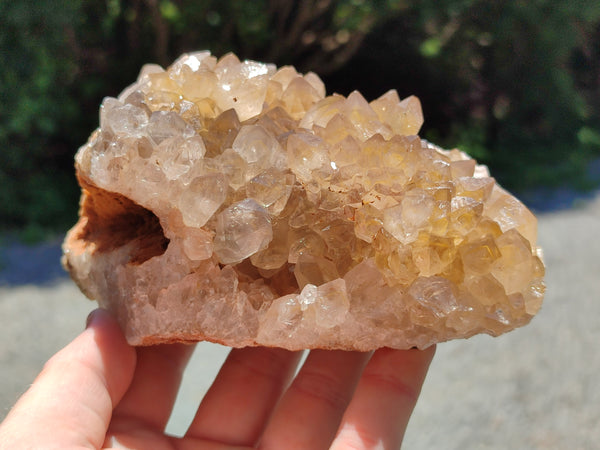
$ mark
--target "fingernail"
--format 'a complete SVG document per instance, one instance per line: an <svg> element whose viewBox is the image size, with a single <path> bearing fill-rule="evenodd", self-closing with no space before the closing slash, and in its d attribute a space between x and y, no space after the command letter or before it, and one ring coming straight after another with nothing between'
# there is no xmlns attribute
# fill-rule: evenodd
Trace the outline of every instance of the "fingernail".
<svg viewBox="0 0 600 450"><path fill-rule="evenodd" d="M101 320L101 317L106 313L103 309L99 308L98 308L89 313L86 320L86 329L90 327L91 325L99 320Z"/></svg>

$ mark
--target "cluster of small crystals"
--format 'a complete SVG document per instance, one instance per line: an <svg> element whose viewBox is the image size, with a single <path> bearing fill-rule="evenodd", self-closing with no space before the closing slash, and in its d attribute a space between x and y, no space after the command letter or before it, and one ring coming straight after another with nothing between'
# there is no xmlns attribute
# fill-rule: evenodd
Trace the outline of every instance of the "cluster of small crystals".
<svg viewBox="0 0 600 450"><path fill-rule="evenodd" d="M156 65L145 66L136 82L116 98L106 98L101 107L101 126L77 155L78 172L98 188L121 194L156 214L170 243L166 253L136 266L122 261L114 276L104 272L104 290L96 288L98 296L134 297L137 309L163 311L184 304L191 319L161 333L199 331L210 338L233 345L261 344L293 348L319 347L368 349L383 346L410 348L483 332L496 335L527 323L542 305L544 268L536 244L536 219L521 203L498 186L485 170L459 150L443 151L416 136L423 121L419 100L412 96L401 101L394 90L369 103L359 94L325 96L325 86L315 74L298 74L294 68L244 61L229 53L219 60L206 51L182 56L167 71ZM200 310L225 298L234 303L220 310L227 318L199 319ZM224 321L246 321L240 332L221 336ZM136 333L151 332L139 324L128 336L135 343Z"/></svg>

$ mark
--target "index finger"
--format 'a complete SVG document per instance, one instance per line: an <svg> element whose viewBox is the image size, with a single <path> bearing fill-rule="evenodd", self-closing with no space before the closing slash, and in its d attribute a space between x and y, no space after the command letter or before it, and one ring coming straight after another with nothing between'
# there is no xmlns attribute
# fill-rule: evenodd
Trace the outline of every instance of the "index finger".
<svg viewBox="0 0 600 450"><path fill-rule="evenodd" d="M123 396L132 377L135 365L135 350L128 345L115 320L102 310L97 310L91 314L87 329L72 342L49 360L30 388L21 398L0 426L0 448L92 447L97 448L103 444L113 408Z"/></svg>

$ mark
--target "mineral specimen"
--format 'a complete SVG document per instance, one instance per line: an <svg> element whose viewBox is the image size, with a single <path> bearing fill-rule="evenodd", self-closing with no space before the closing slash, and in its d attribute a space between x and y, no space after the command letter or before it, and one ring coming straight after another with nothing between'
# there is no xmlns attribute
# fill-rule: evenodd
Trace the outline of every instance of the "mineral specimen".
<svg viewBox="0 0 600 450"><path fill-rule="evenodd" d="M145 345L163 342L208 340L236 347L258 345L295 349L316 348L368 350L384 346L395 348L426 347L438 342L484 332L495 336L527 323L542 305L544 268L536 242L536 219L524 205L496 184L484 168L458 150L445 151L416 136L423 121L419 100L412 96L401 101L394 90L369 103L359 94L325 96L325 86L314 73L298 74L294 68L242 61L231 53L218 60L207 51L183 55L166 71L155 65L144 66L137 81L117 98L105 98L100 111L100 126L76 155L76 172L83 191L79 220L64 243L64 264L85 294L116 314L131 345Z"/></svg>

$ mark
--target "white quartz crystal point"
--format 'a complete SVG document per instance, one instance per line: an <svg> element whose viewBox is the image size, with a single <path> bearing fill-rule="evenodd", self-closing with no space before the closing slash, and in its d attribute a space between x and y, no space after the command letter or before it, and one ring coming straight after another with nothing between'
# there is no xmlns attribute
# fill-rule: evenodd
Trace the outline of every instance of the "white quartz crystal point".
<svg viewBox="0 0 600 450"><path fill-rule="evenodd" d="M251 61L240 62L232 53L222 58L216 66L215 72L218 78L217 88L214 93L214 98L221 110L235 109L241 121L246 120L261 113L266 95L269 76L275 72L275 66Z"/></svg>
<svg viewBox="0 0 600 450"><path fill-rule="evenodd" d="M152 113L147 128L150 138L158 145L166 139L174 137L191 137L194 133L193 129L175 112L171 111L157 111Z"/></svg>
<svg viewBox="0 0 600 450"><path fill-rule="evenodd" d="M434 199L429 195L422 191L416 190L407 193L399 204L385 209L383 223L384 228L397 239L404 244L409 244L417 239L419 232L426 231L430 228L430 224L429 219L433 212L435 204Z"/></svg>
<svg viewBox="0 0 600 450"><path fill-rule="evenodd" d="M183 190L178 202L179 210L181 211L185 225L192 227L203 227L224 202L227 196L228 183L223 174L208 174L196 178Z"/></svg>
<svg viewBox="0 0 600 450"><path fill-rule="evenodd" d="M183 71L187 69L193 72L197 72L201 67L203 62L206 62L211 59L211 53L208 51L199 51L197 52L187 53L182 55L171 65L171 69L174 73L179 75Z"/></svg>
<svg viewBox="0 0 600 450"><path fill-rule="evenodd" d="M270 214L277 215L283 210L291 194L295 181L295 175L288 173L284 173L271 168L250 180L246 185L246 192L248 197L254 199L268 210Z"/></svg>
<svg viewBox="0 0 600 450"><path fill-rule="evenodd" d="M390 125L394 134L403 135L417 135L424 121L421 105L419 99L414 96L408 97L401 101L396 90L391 90L369 104L383 122Z"/></svg>
<svg viewBox="0 0 600 450"><path fill-rule="evenodd" d="M282 151L281 147L275 138L268 133L263 127L256 125L249 125L241 127L237 136L232 145L232 149L239 154L246 164L246 168L245 180L248 181L276 164L281 167L284 163Z"/></svg>
<svg viewBox="0 0 600 450"><path fill-rule="evenodd" d="M197 261L205 260L211 257L213 253L213 241L211 233L202 229L191 228L191 229L186 230L186 235L183 241L183 251L190 260Z"/></svg>
<svg viewBox="0 0 600 450"><path fill-rule="evenodd" d="M265 248L273 238L273 231L267 210L252 199L246 199L228 207L217 215L216 235L214 242L214 251L222 264L235 264Z"/></svg>
<svg viewBox="0 0 600 450"><path fill-rule="evenodd" d="M187 139L177 136L165 140L159 145L158 152L160 156L163 171L169 180L176 180L188 173L194 167L200 165L206 152L204 142L200 136L195 135Z"/></svg>
<svg viewBox="0 0 600 450"><path fill-rule="evenodd" d="M149 120L147 112L143 109L131 104L124 104L116 99L112 98L105 98L101 106L100 115L100 125L103 130L110 131L117 135L128 136L141 136L145 133L145 128Z"/></svg>
<svg viewBox="0 0 600 450"><path fill-rule="evenodd" d="M285 348L296 350L305 347L314 347L322 344L335 335L335 326L341 326L346 322L351 320L348 315L350 302L344 279L337 279L317 287L312 284L305 285L299 294L280 297L274 301L268 310L261 318L261 324L257 341L264 345L273 345L277 342Z"/></svg>

